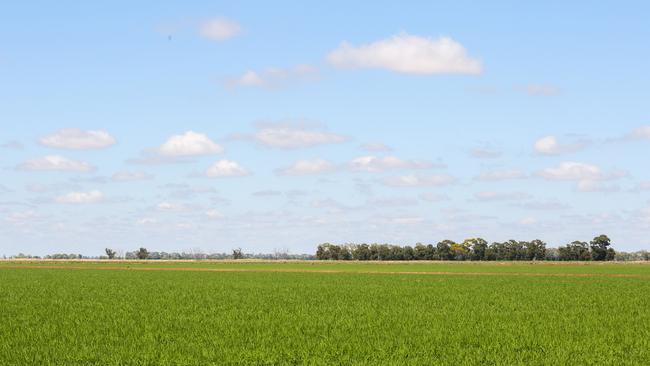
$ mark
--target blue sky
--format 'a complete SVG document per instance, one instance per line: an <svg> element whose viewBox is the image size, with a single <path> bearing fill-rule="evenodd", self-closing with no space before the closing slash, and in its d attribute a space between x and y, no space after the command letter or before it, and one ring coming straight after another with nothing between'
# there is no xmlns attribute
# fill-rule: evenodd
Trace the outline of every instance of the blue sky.
<svg viewBox="0 0 650 366"><path fill-rule="evenodd" d="M647 249L650 224L650 122L649 99L650 29L645 16L650 8L645 2L412 2L247 2L34 2L3 3L0 17L0 254L74 252L98 256L106 246L121 249L228 251L237 246L254 253L284 249L311 253L319 242L390 242L408 244L481 236L491 241L542 238L553 246L607 232L621 250Z"/></svg>

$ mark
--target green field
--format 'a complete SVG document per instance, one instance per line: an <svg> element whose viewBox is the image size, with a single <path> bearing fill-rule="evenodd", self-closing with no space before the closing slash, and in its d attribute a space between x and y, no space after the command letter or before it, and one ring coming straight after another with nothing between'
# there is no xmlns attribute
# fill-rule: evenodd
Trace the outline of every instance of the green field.
<svg viewBox="0 0 650 366"><path fill-rule="evenodd" d="M0 365L158 365L289 364L446 365L477 364L563 365L567 364L648 365L650 358L650 264L453 263L191 262L7 262L0 262Z"/></svg>

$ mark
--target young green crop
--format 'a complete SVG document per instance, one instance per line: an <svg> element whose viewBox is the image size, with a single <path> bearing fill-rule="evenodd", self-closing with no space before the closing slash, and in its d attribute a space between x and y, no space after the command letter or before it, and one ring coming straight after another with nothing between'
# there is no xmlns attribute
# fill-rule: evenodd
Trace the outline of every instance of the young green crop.
<svg viewBox="0 0 650 366"><path fill-rule="evenodd" d="M502 365L615 364L645 364L650 357L650 276L650 266L538 266L470 265L420 264L417 271L442 272L486 272L494 275L453 275L350 273L371 271L398 272L412 268L402 264L361 265L331 263L319 268L343 270L347 273L217 272L20 268L0 262L0 363L8 365L252 365L332 364L401 365L496 364ZM310 264L258 264L156 263L156 267L181 268L226 268L299 269ZM608 274L627 273L635 277L549 277L498 275L499 270L505 273L573 273L578 267L582 273ZM148 264L102 264L116 266L144 266ZM78 267L82 264L74 263L59 266Z"/></svg>

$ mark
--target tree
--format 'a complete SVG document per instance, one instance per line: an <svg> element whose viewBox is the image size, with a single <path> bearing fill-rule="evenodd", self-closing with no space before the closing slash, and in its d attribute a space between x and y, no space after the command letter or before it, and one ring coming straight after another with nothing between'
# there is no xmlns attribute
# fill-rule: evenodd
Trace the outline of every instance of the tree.
<svg viewBox="0 0 650 366"><path fill-rule="evenodd" d="M437 244L436 249L438 256L439 260L453 260L454 258L454 254L451 249L452 245L456 245L456 243L450 240L443 240Z"/></svg>
<svg viewBox="0 0 650 366"><path fill-rule="evenodd" d="M546 243L540 240L533 240L533 241L525 243L525 247L527 260L544 260L546 257Z"/></svg>
<svg viewBox="0 0 650 366"><path fill-rule="evenodd" d="M589 250L588 243L579 241L575 241L565 246L558 248L559 254L559 260L564 261L589 261L592 257Z"/></svg>
<svg viewBox="0 0 650 366"><path fill-rule="evenodd" d="M352 253L350 249L350 246L346 245L339 247L340 248L339 253L339 260L351 260L352 258Z"/></svg>
<svg viewBox="0 0 650 366"><path fill-rule="evenodd" d="M109 248L106 248L105 250L106 256L107 254L108 259L114 259L116 255L116 252L113 250Z"/></svg>
<svg viewBox="0 0 650 366"><path fill-rule="evenodd" d="M453 255L453 259L456 260L463 261L469 258L470 251L467 242L462 242L464 243L455 243L450 245L450 249Z"/></svg>
<svg viewBox="0 0 650 366"><path fill-rule="evenodd" d="M487 252L488 246L487 241L481 238L473 238L469 239L466 239L464 243L466 247L470 248L470 253L471 251L470 257L472 260L476 260L481 261L487 259Z"/></svg>
<svg viewBox="0 0 650 366"><path fill-rule="evenodd" d="M415 246L414 251L415 254L414 259L419 260L430 260L434 259L435 251L433 245L429 244L430 245L425 245L421 243L417 243Z"/></svg>
<svg viewBox="0 0 650 366"><path fill-rule="evenodd" d="M147 249L142 247L136 252L136 257L141 260L145 260L148 259L149 255L149 253Z"/></svg>
<svg viewBox="0 0 650 366"><path fill-rule="evenodd" d="M360 245L354 246L352 250L352 258L355 260L362 261L366 261L371 259L371 253L370 248L368 244L362 244Z"/></svg>
<svg viewBox="0 0 650 366"><path fill-rule="evenodd" d="M406 246L402 248L402 259L405 260L414 260L415 258L415 250L410 246Z"/></svg>
<svg viewBox="0 0 650 366"><path fill-rule="evenodd" d="M232 255L234 260L243 259L244 257L244 255L241 248L235 248L237 249L233 249L233 253Z"/></svg>
<svg viewBox="0 0 650 366"><path fill-rule="evenodd" d="M609 247L611 244L611 240L605 235L601 235L596 237L590 242L591 252L591 256L592 260L596 261L600 261L613 260L613 256L616 253L609 253Z"/></svg>

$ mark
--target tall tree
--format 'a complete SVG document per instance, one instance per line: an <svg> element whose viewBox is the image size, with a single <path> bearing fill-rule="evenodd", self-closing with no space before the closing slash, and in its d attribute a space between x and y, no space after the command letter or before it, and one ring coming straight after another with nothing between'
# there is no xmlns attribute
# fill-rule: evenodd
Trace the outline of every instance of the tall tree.
<svg viewBox="0 0 650 366"><path fill-rule="evenodd" d="M593 239L590 243L592 260L599 261L611 260L614 258L608 259L608 249L611 244L611 240L605 235L599 235Z"/></svg>
<svg viewBox="0 0 650 366"><path fill-rule="evenodd" d="M136 257L139 259L144 260L149 258L149 253L147 249L143 247L141 247L136 253Z"/></svg>
<svg viewBox="0 0 650 366"><path fill-rule="evenodd" d="M108 259L114 259L116 255L116 252L113 250L109 248L106 248L105 250L106 256L107 254Z"/></svg>
<svg viewBox="0 0 650 366"><path fill-rule="evenodd" d="M472 238L470 239L466 239L464 243L466 247L470 248L471 255L470 256L472 260L482 261L487 259L488 242L481 238Z"/></svg>
<svg viewBox="0 0 650 366"><path fill-rule="evenodd" d="M450 240L444 240L440 242L439 242L436 247L436 251L440 260L453 260L454 258L454 254L451 249L452 245L456 245L456 243Z"/></svg>

